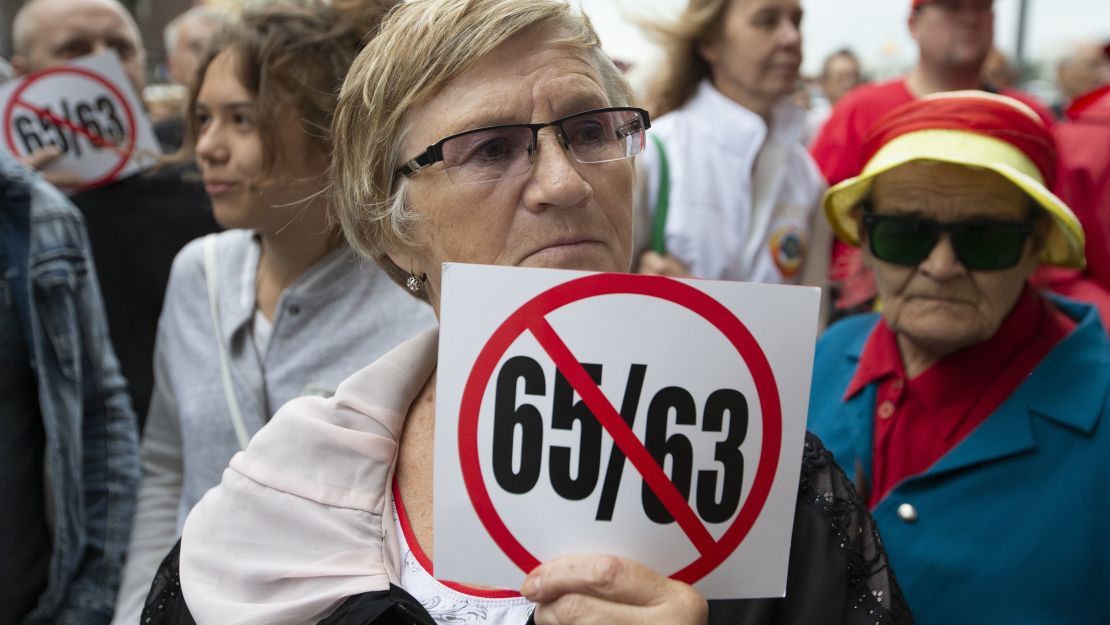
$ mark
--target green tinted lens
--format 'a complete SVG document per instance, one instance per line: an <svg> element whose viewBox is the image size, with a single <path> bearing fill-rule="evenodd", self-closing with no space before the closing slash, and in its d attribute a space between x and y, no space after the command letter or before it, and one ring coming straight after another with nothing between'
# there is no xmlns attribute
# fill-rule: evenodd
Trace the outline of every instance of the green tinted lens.
<svg viewBox="0 0 1110 625"><path fill-rule="evenodd" d="M912 217L869 215L865 223L869 226L869 242L872 253L877 259L900 265L913 266L924 260L935 246L938 239L938 233L929 223Z"/></svg>
<svg viewBox="0 0 1110 625"><path fill-rule="evenodd" d="M1007 269L1017 264L1021 257L1026 239L1030 229L1026 223L985 222L964 224L952 230L952 243L958 259L969 270L987 271Z"/></svg>

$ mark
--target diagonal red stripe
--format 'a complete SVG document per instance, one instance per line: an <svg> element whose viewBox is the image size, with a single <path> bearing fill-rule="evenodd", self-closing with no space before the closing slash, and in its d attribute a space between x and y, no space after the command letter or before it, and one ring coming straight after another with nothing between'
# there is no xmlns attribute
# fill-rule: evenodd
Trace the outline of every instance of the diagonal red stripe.
<svg viewBox="0 0 1110 625"><path fill-rule="evenodd" d="M58 116L46 109L34 105L21 99L16 102L17 105L22 106L30 110L41 118L46 118L55 124L63 126L85 137L96 146L109 149L122 156L128 156L127 152L116 145L108 141L101 137L91 134L87 129L78 126L66 119Z"/></svg>
<svg viewBox="0 0 1110 625"><path fill-rule="evenodd" d="M539 317L529 320L528 327L555 364L628 459L637 470L698 551L704 555L709 553L717 544L687 502L622 418L545 318Z"/></svg>

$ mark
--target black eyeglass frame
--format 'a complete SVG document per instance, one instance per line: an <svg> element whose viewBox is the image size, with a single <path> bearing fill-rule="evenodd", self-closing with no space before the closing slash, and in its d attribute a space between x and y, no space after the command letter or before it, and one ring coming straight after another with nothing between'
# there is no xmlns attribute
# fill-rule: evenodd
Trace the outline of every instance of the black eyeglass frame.
<svg viewBox="0 0 1110 625"><path fill-rule="evenodd" d="M547 127L555 127L561 144L566 148L567 144L566 134L561 124L567 121L585 115L602 113L625 112L634 112L639 114L644 126L632 132L643 132L650 128L651 124L649 114L646 110L635 107L606 107L583 111L568 115L546 123L527 123L505 124L472 129L448 136L427 147L423 153L409 160L395 171L395 175L402 175L408 177L437 162L444 161L443 145L450 140L470 134L505 128L529 128L532 133L532 139L530 145L530 151L534 152L538 143L538 132Z"/></svg>
<svg viewBox="0 0 1110 625"><path fill-rule="evenodd" d="M877 259L903 266L916 266L925 261L940 242L942 235L947 234L954 253L961 264L970 271L987 271L1007 269L1017 264L1021 258L1021 250L1031 234L1035 231L1036 225L1035 217L1022 221L1015 221L979 218L950 222L943 222L913 215L877 214L868 204L862 204L863 211L861 221L868 235L868 246L871 252ZM963 246L957 245L955 235L969 228L987 226L1012 228L1021 235L1021 245L1010 262L1003 266L986 269L969 265L964 253ZM897 261L883 255L876 251L873 231L877 221L884 220L897 220L907 223L911 222L929 230L936 238L924 257L911 263Z"/></svg>

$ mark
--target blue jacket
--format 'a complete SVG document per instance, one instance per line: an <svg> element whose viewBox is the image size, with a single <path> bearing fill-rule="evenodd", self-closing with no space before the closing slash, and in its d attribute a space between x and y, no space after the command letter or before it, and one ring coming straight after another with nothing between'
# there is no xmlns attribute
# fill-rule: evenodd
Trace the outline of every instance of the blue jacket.
<svg viewBox="0 0 1110 625"><path fill-rule="evenodd" d="M23 622L27 625L42 623L96 625L110 620L129 533L139 475L137 422L108 337L107 325L83 221L79 213L59 191L22 167L7 154L0 151L0 176L3 180L0 213L6 235L0 245L28 260L9 269L8 278L24 334L28 338L46 439L45 458L49 506L52 510L53 549L48 584L36 607Z"/></svg>
<svg viewBox="0 0 1110 625"><path fill-rule="evenodd" d="M1056 305L1079 324L1076 329L1052 350L998 410L924 474L902 481L873 511L892 564L919 625L974 623L1017 625L1055 623L1110 623L1110 421L1110 345L1095 308L1054 298ZM856 369L867 338L878 319L876 314L847 319L829 329L817 345L808 427L819 436L849 474L862 470L870 484L872 425L876 386L872 384L844 402L843 395Z"/></svg>

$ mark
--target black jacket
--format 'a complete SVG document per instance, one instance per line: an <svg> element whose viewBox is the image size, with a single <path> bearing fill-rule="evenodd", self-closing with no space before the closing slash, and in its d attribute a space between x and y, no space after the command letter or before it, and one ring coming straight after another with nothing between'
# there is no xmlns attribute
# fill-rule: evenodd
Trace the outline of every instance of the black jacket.
<svg viewBox="0 0 1110 625"><path fill-rule="evenodd" d="M110 338L129 387L132 402L142 427L149 404L153 383L153 356L156 331L172 262L178 251L193 239L218 230L208 198L195 167L183 164L138 174L110 184L80 193L70 198L84 215L108 320Z"/></svg>

